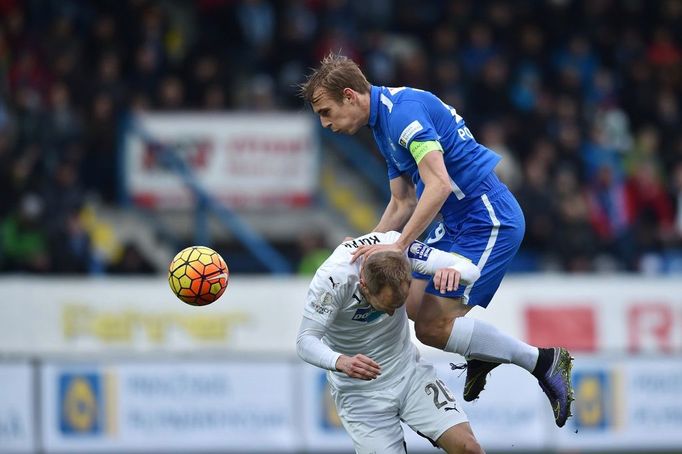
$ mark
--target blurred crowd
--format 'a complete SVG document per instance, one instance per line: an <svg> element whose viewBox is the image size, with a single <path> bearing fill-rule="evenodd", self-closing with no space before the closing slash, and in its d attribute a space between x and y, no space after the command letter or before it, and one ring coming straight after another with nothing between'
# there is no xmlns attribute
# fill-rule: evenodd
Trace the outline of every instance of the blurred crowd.
<svg viewBox="0 0 682 454"><path fill-rule="evenodd" d="M527 232L516 268L525 270L682 272L682 5L678 0L495 1L447 0L240 0L152 1L0 0L0 270L87 272L137 272L148 268L140 256L129 264L130 247L103 254L97 240L105 235L87 207L90 196L109 204L117 204L117 137L121 116L129 111L303 109L295 87L328 51L340 51L358 62L374 85L408 85L433 91L462 114L479 141L505 156L498 172L519 198L526 214Z"/></svg>

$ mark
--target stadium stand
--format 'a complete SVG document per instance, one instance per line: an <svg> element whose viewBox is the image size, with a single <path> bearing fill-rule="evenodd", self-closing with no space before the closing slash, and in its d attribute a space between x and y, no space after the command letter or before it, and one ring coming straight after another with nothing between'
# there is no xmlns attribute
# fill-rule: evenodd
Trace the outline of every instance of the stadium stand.
<svg viewBox="0 0 682 454"><path fill-rule="evenodd" d="M358 61L374 84L409 85L431 90L461 111L480 141L505 156L498 172L519 198L527 218L527 234L515 267L516 271L628 271L657 274L682 272L682 7L681 1L502 1L312 0L262 1L198 0L194 2L141 1L0 1L0 271L95 273L153 272L155 260L111 233L115 226L97 217L95 206L118 210L117 161L120 116L130 111L225 110L260 112L303 109L296 87L307 70L330 50L339 50ZM290 234L280 248L295 264L303 260L299 237ZM361 135L356 140L367 147L370 139Z"/></svg>

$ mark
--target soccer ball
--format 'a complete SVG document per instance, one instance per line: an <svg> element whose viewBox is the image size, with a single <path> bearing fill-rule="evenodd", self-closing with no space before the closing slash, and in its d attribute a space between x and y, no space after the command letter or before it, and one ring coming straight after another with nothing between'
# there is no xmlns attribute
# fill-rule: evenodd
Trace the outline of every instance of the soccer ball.
<svg viewBox="0 0 682 454"><path fill-rule="evenodd" d="M218 299L224 292L228 284L229 276L229 271L225 262L219 254L210 248L202 246L191 246L179 252L170 263L168 277L170 286L174 294L185 303L196 306L208 305Z"/></svg>

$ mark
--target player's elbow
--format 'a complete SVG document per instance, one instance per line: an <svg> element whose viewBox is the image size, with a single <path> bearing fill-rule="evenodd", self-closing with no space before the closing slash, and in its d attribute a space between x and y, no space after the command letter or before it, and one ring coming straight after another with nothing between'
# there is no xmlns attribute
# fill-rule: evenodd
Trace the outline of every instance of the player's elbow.
<svg viewBox="0 0 682 454"><path fill-rule="evenodd" d="M399 212L409 212L409 213L413 212L417 204L417 200L416 197L404 197L392 197L392 201Z"/></svg>
<svg viewBox="0 0 682 454"><path fill-rule="evenodd" d="M296 350L297 354L302 360L307 361L307 358L305 346L305 335L300 334L297 336L296 345Z"/></svg>
<svg viewBox="0 0 682 454"><path fill-rule="evenodd" d="M426 190L430 191L433 194L439 199L445 200L451 193L452 189L451 185L449 181L443 178L439 178L439 179L430 183L426 185Z"/></svg>

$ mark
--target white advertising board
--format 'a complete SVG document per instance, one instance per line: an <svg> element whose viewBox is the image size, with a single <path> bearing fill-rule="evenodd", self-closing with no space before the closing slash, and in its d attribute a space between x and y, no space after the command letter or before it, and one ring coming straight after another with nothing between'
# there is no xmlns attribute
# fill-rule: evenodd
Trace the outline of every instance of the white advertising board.
<svg viewBox="0 0 682 454"><path fill-rule="evenodd" d="M575 352L596 353L602 352L613 353L682 353L682 279L671 277L663 278L617 275L584 276L562 275L529 275L525 276L511 276L505 279L487 309L476 308L470 312L471 316L489 321L509 334L539 346L563 345Z"/></svg>
<svg viewBox="0 0 682 454"><path fill-rule="evenodd" d="M34 381L34 375L30 364L22 362L0 362L0 453L27 453L35 451L34 415L34 395L33 391Z"/></svg>
<svg viewBox="0 0 682 454"><path fill-rule="evenodd" d="M0 353L40 355L44 353L77 354L87 353L188 352L272 353L294 356L296 336L309 283L307 278L279 278L232 276L229 287L220 300L206 307L191 307L179 301L170 291L164 276L154 278L102 279L30 278L0 278L4 296L0 301ZM504 332L540 346L563 345L575 353L642 354L682 354L682 280L623 277L602 278L529 276L506 278L488 309L475 308L469 315L490 322Z"/></svg>
<svg viewBox="0 0 682 454"><path fill-rule="evenodd" d="M308 281L233 277L226 292L217 302L205 307L194 307L181 302L172 294L164 277L149 279L30 279L20 278L0 280L8 293L0 302L0 352L30 354L58 353L77 356L86 353L138 353L197 352L290 354L294 352L297 333Z"/></svg>
<svg viewBox="0 0 682 454"><path fill-rule="evenodd" d="M329 392L329 388L326 376L326 371L300 361L299 366L301 371L302 415L303 440L308 451L331 452L340 451L353 452L353 446L352 441L344 429L336 411L334 403Z"/></svg>
<svg viewBox="0 0 682 454"><path fill-rule="evenodd" d="M324 371L298 361L276 360L242 361L216 356L212 361L187 359L83 362L49 360L39 367L40 396L33 395L33 375L30 363L0 362L0 453L42 451L60 453L91 452L303 452L352 452L352 444L339 421L329 395ZM548 401L531 375L512 365L502 365L490 373L486 387L477 402L463 402L461 398L465 373L450 370L449 362L458 363L462 359L453 355L448 359L428 357L466 412L477 438L485 449L508 452L558 451L607 452L611 450L682 451L682 363L679 356L631 357L626 356L576 355L572 376L576 395L572 417L562 429L555 427ZM409 453L439 452L407 427L403 426ZM35 398L42 404L34 417Z"/></svg>
<svg viewBox="0 0 682 454"><path fill-rule="evenodd" d="M44 444L46 452L120 452L141 450L159 452L197 452L202 451L243 452L262 451L293 452L299 447L296 418L296 403L293 395L295 367L291 363L279 362L258 363L240 362L218 363L178 361L171 363L109 363L91 364L47 363L42 369L42 423Z"/></svg>
<svg viewBox="0 0 682 454"><path fill-rule="evenodd" d="M159 153L166 153L171 149L188 165L201 187L215 197L233 207L258 207L279 205L292 206L309 204L317 186L318 153L314 127L311 117L305 114L180 114L147 114L136 117L126 138L125 153L125 171L126 187L133 200L146 205L179 207L188 206L194 200L177 175L164 165ZM143 139L143 134L165 147L159 147Z"/></svg>
<svg viewBox="0 0 682 454"><path fill-rule="evenodd" d="M610 449L633 450L682 450L682 369L682 358L666 356L612 359L596 356L577 356L573 371L573 384L577 396L573 407L574 415L567 423L568 430L552 428L550 436L558 448L565 450L606 450Z"/></svg>

